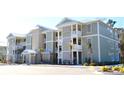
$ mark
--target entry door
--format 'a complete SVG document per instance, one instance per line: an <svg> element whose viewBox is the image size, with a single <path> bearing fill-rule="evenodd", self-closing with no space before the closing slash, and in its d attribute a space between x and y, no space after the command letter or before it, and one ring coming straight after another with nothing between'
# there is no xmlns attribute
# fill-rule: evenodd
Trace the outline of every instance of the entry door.
<svg viewBox="0 0 124 93"><path fill-rule="evenodd" d="M77 63L77 52L73 52L73 62L75 66Z"/></svg>
<svg viewBox="0 0 124 93"><path fill-rule="evenodd" d="M79 52L79 64L82 64L82 54L83 53Z"/></svg>

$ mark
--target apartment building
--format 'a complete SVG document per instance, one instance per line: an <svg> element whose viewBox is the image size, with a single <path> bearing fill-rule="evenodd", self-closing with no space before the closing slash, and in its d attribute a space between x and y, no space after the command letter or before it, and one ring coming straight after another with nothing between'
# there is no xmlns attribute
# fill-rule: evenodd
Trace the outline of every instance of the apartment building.
<svg viewBox="0 0 124 93"><path fill-rule="evenodd" d="M4 62L5 64L6 60L7 48L7 46L2 43L0 43L0 62Z"/></svg>
<svg viewBox="0 0 124 93"><path fill-rule="evenodd" d="M24 54L26 54L24 59L22 59L26 61L27 62L31 61L29 62L31 63L51 63L56 62L52 60L56 59L54 57L54 39L53 41L54 30L52 29L47 28L43 26L37 25L36 28L32 29L26 36L26 50L24 50ZM25 51L28 52L30 53L25 53Z"/></svg>
<svg viewBox="0 0 124 93"><path fill-rule="evenodd" d="M7 54L8 60L12 61L13 62L18 62L18 59L21 59L20 54L23 54L23 60L24 62L35 63L40 63L59 64L82 64L86 62L92 62L94 61L98 63L111 64L115 63L119 63L119 52L120 54L119 45L118 47L119 43L118 35L117 31L107 24L100 20L96 20L87 22L83 22L74 20L68 18L64 18L63 20L56 25L57 29L58 30L51 29L43 26L37 25L36 28L32 29L27 35L22 36L15 34L11 34L7 37L8 41L8 45L7 50L8 50ZM17 52L18 47L19 49L23 49L19 52ZM19 48L18 45L22 45ZM22 43L27 42L24 44ZM25 48L26 45L26 50Z"/></svg>
<svg viewBox="0 0 124 93"><path fill-rule="evenodd" d="M7 37L8 42L7 43L7 61L13 63L18 63L22 62L21 54L23 51L24 49L25 51L26 45L25 41L26 43L26 35L13 33L10 33Z"/></svg>
<svg viewBox="0 0 124 93"><path fill-rule="evenodd" d="M81 64L87 61L87 60L91 60L97 62L109 63L112 62L112 63L116 61L117 62L119 62L119 50L118 43L119 43L118 39L118 35L116 31L114 31L114 29L103 22L99 20L92 21L83 23L84 22L81 22L69 19L70 18L65 18L56 26L58 30L58 64Z"/></svg>

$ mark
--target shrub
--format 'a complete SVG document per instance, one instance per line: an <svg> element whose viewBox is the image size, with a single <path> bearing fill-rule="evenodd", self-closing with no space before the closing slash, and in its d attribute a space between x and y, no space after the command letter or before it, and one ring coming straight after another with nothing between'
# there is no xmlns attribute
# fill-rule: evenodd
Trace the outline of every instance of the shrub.
<svg viewBox="0 0 124 93"><path fill-rule="evenodd" d="M112 71L120 71L120 68L122 67L117 66L113 66L112 69Z"/></svg>
<svg viewBox="0 0 124 93"><path fill-rule="evenodd" d="M123 73L124 73L124 67L122 67L121 69L120 67L120 72Z"/></svg>
<svg viewBox="0 0 124 93"><path fill-rule="evenodd" d="M92 66L96 66L96 63L93 62L88 65Z"/></svg>
<svg viewBox="0 0 124 93"><path fill-rule="evenodd" d="M84 63L83 66L88 66L89 64L88 63Z"/></svg>
<svg viewBox="0 0 124 93"><path fill-rule="evenodd" d="M110 70L111 69L107 66L102 66L101 69L103 72L106 72Z"/></svg>

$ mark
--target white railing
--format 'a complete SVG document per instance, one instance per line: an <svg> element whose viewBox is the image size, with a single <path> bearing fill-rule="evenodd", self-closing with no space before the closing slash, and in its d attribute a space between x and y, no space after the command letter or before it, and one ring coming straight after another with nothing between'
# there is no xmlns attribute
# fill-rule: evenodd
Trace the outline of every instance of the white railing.
<svg viewBox="0 0 124 93"><path fill-rule="evenodd" d="M58 57L61 58L62 56L62 52L59 52L59 53Z"/></svg>
<svg viewBox="0 0 124 93"><path fill-rule="evenodd" d="M18 46L25 46L26 44L26 42L21 42L16 44Z"/></svg>
<svg viewBox="0 0 124 93"><path fill-rule="evenodd" d="M62 36L59 36L59 39L62 39Z"/></svg>
<svg viewBox="0 0 124 93"><path fill-rule="evenodd" d="M72 36L81 36L82 35L82 31L72 31L71 35L72 33Z"/></svg>
<svg viewBox="0 0 124 93"><path fill-rule="evenodd" d="M62 41L57 42L60 44L58 45L62 45Z"/></svg>
<svg viewBox="0 0 124 93"><path fill-rule="evenodd" d="M82 45L73 44L73 50L82 50Z"/></svg>

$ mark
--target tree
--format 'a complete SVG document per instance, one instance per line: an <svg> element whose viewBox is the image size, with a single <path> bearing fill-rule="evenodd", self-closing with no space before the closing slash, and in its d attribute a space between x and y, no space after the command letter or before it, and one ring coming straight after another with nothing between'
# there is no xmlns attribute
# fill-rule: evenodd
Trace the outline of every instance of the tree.
<svg viewBox="0 0 124 93"><path fill-rule="evenodd" d="M115 21L111 19L109 19L107 23L109 26L114 27L114 26L116 22L117 21Z"/></svg>
<svg viewBox="0 0 124 93"><path fill-rule="evenodd" d="M120 36L120 46L121 58L121 63L124 64L124 32L122 32Z"/></svg>
<svg viewBox="0 0 124 93"><path fill-rule="evenodd" d="M44 49L42 48L38 49L41 51L39 52L44 52Z"/></svg>

